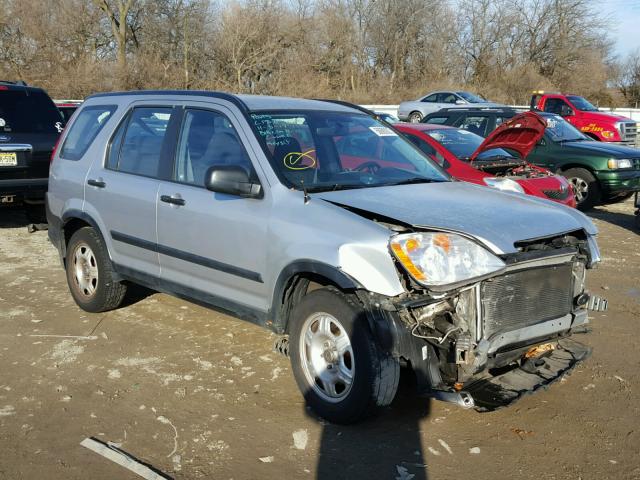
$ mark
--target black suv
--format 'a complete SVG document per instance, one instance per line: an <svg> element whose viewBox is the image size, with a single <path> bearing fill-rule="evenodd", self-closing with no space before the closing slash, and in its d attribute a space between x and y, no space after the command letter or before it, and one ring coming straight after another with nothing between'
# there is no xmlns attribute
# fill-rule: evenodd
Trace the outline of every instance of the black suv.
<svg viewBox="0 0 640 480"><path fill-rule="evenodd" d="M45 91L39 88L28 86L23 82L0 81L0 205L15 205L23 203L31 220L38 223L42 222L44 217L44 199L47 189L50 158L57 140L64 127L64 119L51 99Z"/></svg>

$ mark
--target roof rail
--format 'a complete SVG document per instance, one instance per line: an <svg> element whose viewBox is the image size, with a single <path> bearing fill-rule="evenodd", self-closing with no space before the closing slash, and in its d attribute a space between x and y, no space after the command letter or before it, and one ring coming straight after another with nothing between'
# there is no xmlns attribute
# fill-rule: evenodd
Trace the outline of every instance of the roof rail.
<svg viewBox="0 0 640 480"><path fill-rule="evenodd" d="M198 96L203 96L222 99L232 103L245 113L249 112L249 109L245 103L237 96L226 92L197 90L139 90L135 91L127 91L107 92L92 94L85 99L115 96L138 95L175 95Z"/></svg>

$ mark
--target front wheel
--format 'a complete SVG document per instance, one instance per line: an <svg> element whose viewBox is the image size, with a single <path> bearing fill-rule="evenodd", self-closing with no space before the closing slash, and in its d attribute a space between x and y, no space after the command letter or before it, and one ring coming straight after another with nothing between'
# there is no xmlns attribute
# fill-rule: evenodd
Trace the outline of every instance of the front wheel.
<svg viewBox="0 0 640 480"><path fill-rule="evenodd" d="M376 408L390 404L396 393L399 377L399 360L380 350L376 344L370 330L365 311L355 300L334 288L323 288L307 294L296 307L292 313L290 336L290 353L293 371L296 381L308 404L317 414L333 423L347 424L356 422L375 412Z"/></svg>
<svg viewBox="0 0 640 480"><path fill-rule="evenodd" d="M574 192L577 208L583 211L590 209L601 202L601 194L599 185L597 181L590 171L582 168L571 168L562 173L572 185Z"/></svg>
<svg viewBox="0 0 640 480"><path fill-rule="evenodd" d="M417 111L414 111L413 113L412 111L408 118L410 123L420 123L423 117L421 113Z"/></svg>

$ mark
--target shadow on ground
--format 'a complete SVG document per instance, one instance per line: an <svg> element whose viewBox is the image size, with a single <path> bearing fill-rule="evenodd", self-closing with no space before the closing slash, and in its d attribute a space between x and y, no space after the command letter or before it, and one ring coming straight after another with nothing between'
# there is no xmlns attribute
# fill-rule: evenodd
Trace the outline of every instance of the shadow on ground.
<svg viewBox="0 0 640 480"><path fill-rule="evenodd" d="M403 370L397 395L391 406L381 411L377 417L356 425L345 426L326 423L323 430L319 452L317 471L317 480L352 480L384 478L402 480L428 480L427 468L421 443L420 421L430 415L431 399L418 397L416 393L415 377L410 370Z"/></svg>
<svg viewBox="0 0 640 480"><path fill-rule="evenodd" d="M26 227L30 222L26 215L24 208L20 207L0 207L0 228L13 228Z"/></svg>
<svg viewBox="0 0 640 480"><path fill-rule="evenodd" d="M637 216L634 214L635 210L632 203L629 202L624 205L624 211L607 209L600 207L595 208L586 213L589 217L600 220L625 229L635 233L640 233L640 225Z"/></svg>

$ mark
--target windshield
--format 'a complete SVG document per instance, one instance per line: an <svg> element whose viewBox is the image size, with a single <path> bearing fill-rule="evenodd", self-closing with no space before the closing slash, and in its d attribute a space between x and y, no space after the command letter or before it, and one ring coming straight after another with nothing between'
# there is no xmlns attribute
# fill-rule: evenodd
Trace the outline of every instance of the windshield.
<svg viewBox="0 0 640 480"><path fill-rule="evenodd" d="M544 118L547 124L545 132L550 137L552 141L559 142L567 142L587 140L590 139L587 137L561 117L557 115L545 115Z"/></svg>
<svg viewBox="0 0 640 480"><path fill-rule="evenodd" d="M49 97L43 91L30 91L26 92L17 90L0 90L0 133L50 133L57 134L61 132L63 125L63 118Z"/></svg>
<svg viewBox="0 0 640 480"><path fill-rule="evenodd" d="M484 138L466 130L450 128L448 129L429 130L425 132L457 157L464 160L470 158L484 140ZM482 152L476 159L476 161L495 159L496 157L505 158L513 158L514 156L505 150L499 148L495 148Z"/></svg>
<svg viewBox="0 0 640 480"><path fill-rule="evenodd" d="M378 121L364 114L327 111L252 112L251 119L265 152L278 176L288 185L299 190L305 187L309 192L316 191L383 186L406 183L422 183L446 181L450 178L442 169L429 159L407 140Z"/></svg>
<svg viewBox="0 0 640 480"><path fill-rule="evenodd" d="M573 105L577 109L581 111L598 111L598 108L593 105L588 101L584 98L580 96L567 96L567 98Z"/></svg>
<svg viewBox="0 0 640 480"><path fill-rule="evenodd" d="M460 91L462 92L456 92L456 93L470 103L485 103L488 101L481 97L468 92Z"/></svg>

